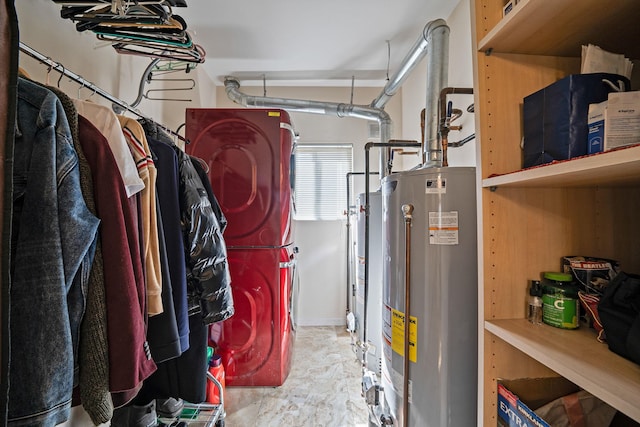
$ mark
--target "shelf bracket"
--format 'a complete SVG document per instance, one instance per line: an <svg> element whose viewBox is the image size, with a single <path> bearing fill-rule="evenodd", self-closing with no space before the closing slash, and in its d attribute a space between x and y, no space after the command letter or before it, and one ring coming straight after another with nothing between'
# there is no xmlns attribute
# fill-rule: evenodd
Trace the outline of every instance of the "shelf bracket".
<svg viewBox="0 0 640 427"><path fill-rule="evenodd" d="M495 192L498 188L498 186L490 186L489 189L491 192Z"/></svg>

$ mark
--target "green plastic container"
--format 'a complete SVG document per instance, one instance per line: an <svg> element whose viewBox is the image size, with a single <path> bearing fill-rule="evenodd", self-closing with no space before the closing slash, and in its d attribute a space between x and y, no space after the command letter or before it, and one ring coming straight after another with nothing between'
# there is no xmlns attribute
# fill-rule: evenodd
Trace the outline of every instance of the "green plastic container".
<svg viewBox="0 0 640 427"><path fill-rule="evenodd" d="M543 303L543 312L542 319L543 323L556 327L566 329L576 329L579 325L579 310L578 287L574 285L573 278L570 274L555 272L544 272L542 281L543 291L542 299Z"/></svg>

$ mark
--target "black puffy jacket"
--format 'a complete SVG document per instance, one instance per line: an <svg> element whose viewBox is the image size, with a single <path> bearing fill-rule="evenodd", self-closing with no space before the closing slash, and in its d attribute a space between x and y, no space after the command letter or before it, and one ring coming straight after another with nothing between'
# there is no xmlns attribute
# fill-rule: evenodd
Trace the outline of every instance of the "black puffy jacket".
<svg viewBox="0 0 640 427"><path fill-rule="evenodd" d="M234 314L234 308L230 276L228 267L226 246L222 234L222 230L205 187L189 157L184 151L174 146L178 158L179 174L181 222L185 241L185 253L187 268L187 278L189 311L191 315L198 310L201 311L204 324L209 324L226 320Z"/></svg>

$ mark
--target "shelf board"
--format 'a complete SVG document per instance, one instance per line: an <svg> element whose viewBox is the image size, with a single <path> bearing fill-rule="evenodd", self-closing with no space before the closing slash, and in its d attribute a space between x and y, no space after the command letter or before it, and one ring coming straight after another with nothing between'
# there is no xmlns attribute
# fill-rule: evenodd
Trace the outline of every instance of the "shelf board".
<svg viewBox="0 0 640 427"><path fill-rule="evenodd" d="M565 330L545 325L534 326L525 319L506 319L485 321L485 329L587 391L616 408L640 423L640 366L611 352L606 345L598 342L594 331L585 327L577 330Z"/></svg>
<svg viewBox="0 0 640 427"><path fill-rule="evenodd" d="M615 4L605 5L599 0L521 0L517 6L480 40L477 48L481 51L492 50L496 52L581 57L580 46L591 43L616 53L622 53L633 59L640 58L640 49L637 41L640 37L640 26L637 22L637 18L640 14L640 3L636 0L617 0Z"/></svg>
<svg viewBox="0 0 640 427"><path fill-rule="evenodd" d="M504 186L515 187L575 187L625 185L640 185L640 145L635 145L630 147L569 160L526 169L485 179L482 182L483 187L488 188Z"/></svg>

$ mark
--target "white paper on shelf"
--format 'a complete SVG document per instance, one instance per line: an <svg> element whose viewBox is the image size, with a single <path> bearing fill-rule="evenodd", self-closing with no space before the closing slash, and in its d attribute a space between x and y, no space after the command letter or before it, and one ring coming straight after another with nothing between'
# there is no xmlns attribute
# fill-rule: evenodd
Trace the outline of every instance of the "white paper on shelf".
<svg viewBox="0 0 640 427"><path fill-rule="evenodd" d="M590 44L587 46L582 45L582 58L581 73L609 73L618 74L630 78L633 66L632 62L622 54L611 53L595 45Z"/></svg>

